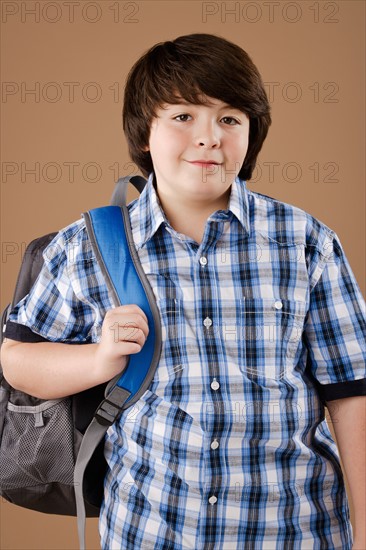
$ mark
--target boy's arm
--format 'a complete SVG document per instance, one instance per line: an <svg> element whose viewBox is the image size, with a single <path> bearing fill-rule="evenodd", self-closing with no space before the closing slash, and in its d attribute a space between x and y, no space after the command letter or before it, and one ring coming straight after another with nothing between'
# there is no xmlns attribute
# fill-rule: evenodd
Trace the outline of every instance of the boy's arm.
<svg viewBox="0 0 366 550"><path fill-rule="evenodd" d="M102 333L100 343L96 344L70 344L51 342L26 343L8 339L4 340L1 350L1 362L5 378L11 386L41 399L54 399L74 394L89 388L108 381L124 370L127 364L128 355L138 353L144 344L149 331L146 316L139 306L133 304L117 307L107 312L102 327Z"/></svg>
<svg viewBox="0 0 366 550"><path fill-rule="evenodd" d="M321 401L325 403L328 409L344 470L344 476L349 482L349 490L355 513L354 537L354 550L366 550L365 531L365 443L366 349L365 343L366 325L366 312L365 303L356 279L337 235L327 231L318 233L317 246L308 248L309 278L311 285L309 309L303 335L305 344L308 349L307 362L307 369L314 379Z"/></svg>
<svg viewBox="0 0 366 550"><path fill-rule="evenodd" d="M1 347L1 362L5 378L12 387L42 399L55 399L73 394L99 384L102 380L98 381L94 367L97 344L74 345L50 342L25 343L7 339ZM121 371L124 366L121 360Z"/></svg>
<svg viewBox="0 0 366 550"><path fill-rule="evenodd" d="M331 401L326 403L334 430L340 455L342 462L345 476L348 482L350 494L350 498L353 504L354 516L354 541L353 550L366 550L366 544L366 447L366 396L356 396Z"/></svg>

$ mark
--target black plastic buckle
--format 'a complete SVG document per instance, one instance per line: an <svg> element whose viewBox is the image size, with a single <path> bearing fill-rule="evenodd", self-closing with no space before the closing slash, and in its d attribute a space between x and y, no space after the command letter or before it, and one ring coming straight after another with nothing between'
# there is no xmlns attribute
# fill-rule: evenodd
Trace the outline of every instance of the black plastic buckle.
<svg viewBox="0 0 366 550"><path fill-rule="evenodd" d="M124 404L130 395L132 393L127 390L118 386L115 386L108 395L100 404L94 415L99 424L111 426L115 421L120 413L122 412Z"/></svg>

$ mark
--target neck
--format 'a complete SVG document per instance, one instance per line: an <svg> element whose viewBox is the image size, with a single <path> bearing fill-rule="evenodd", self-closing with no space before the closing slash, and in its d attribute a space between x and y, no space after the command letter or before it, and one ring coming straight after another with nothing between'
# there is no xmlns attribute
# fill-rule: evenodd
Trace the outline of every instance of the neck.
<svg viewBox="0 0 366 550"><path fill-rule="evenodd" d="M170 224L174 230L187 236L194 239L199 245L202 241L206 223L211 214L218 210L227 208L228 202L228 198L230 195L230 189L228 192L216 200L209 203L201 203L197 201L193 203L185 201L182 197L178 199L164 196L161 192L157 192L158 197L165 214Z"/></svg>

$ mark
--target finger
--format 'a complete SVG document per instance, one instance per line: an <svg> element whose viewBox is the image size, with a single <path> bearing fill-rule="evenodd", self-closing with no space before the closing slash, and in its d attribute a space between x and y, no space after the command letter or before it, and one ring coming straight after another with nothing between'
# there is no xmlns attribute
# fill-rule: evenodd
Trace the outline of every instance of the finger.
<svg viewBox="0 0 366 550"><path fill-rule="evenodd" d="M136 304L128 304L120 306L119 306L113 309L114 312L123 313L139 314L146 322L147 323L148 321L147 317L144 311Z"/></svg>
<svg viewBox="0 0 366 550"><path fill-rule="evenodd" d="M114 327L113 332L113 337L115 342L121 342L125 341L138 343L142 346L146 340L146 336L141 328L134 325L135 324L131 324L123 323L125 324Z"/></svg>
<svg viewBox="0 0 366 550"><path fill-rule="evenodd" d="M143 332L146 338L149 332L148 322L137 313L123 313L113 312L108 315L106 322L106 326L114 327L133 327L140 328Z"/></svg>
<svg viewBox="0 0 366 550"><path fill-rule="evenodd" d="M126 356L140 352L143 346L139 343L135 342L118 342L114 345L116 345L117 352L122 356Z"/></svg>

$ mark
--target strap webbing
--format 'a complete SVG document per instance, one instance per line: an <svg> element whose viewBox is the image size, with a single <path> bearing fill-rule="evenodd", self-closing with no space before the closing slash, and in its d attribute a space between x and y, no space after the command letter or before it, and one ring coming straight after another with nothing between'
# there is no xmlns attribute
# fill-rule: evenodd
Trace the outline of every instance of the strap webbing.
<svg viewBox="0 0 366 550"><path fill-rule="evenodd" d="M132 183L137 190L141 193L146 184L146 180L142 177L137 175L132 177L128 176L119 179L116 184L112 195L110 204L120 206L126 205L127 201L127 193L128 183Z"/></svg>
<svg viewBox="0 0 366 550"><path fill-rule="evenodd" d="M106 400L101 403L96 414L96 416L89 425L84 435L78 454L74 472L75 498L76 499L77 519L78 530L80 550L85 550L85 529L86 515L84 498L83 493L83 486L84 474L87 466L97 447L105 435L106 431L112 422L100 423L97 418L98 413L101 411ZM108 397L108 402L113 404L120 411L123 405L130 394L117 387L116 391L112 390Z"/></svg>

